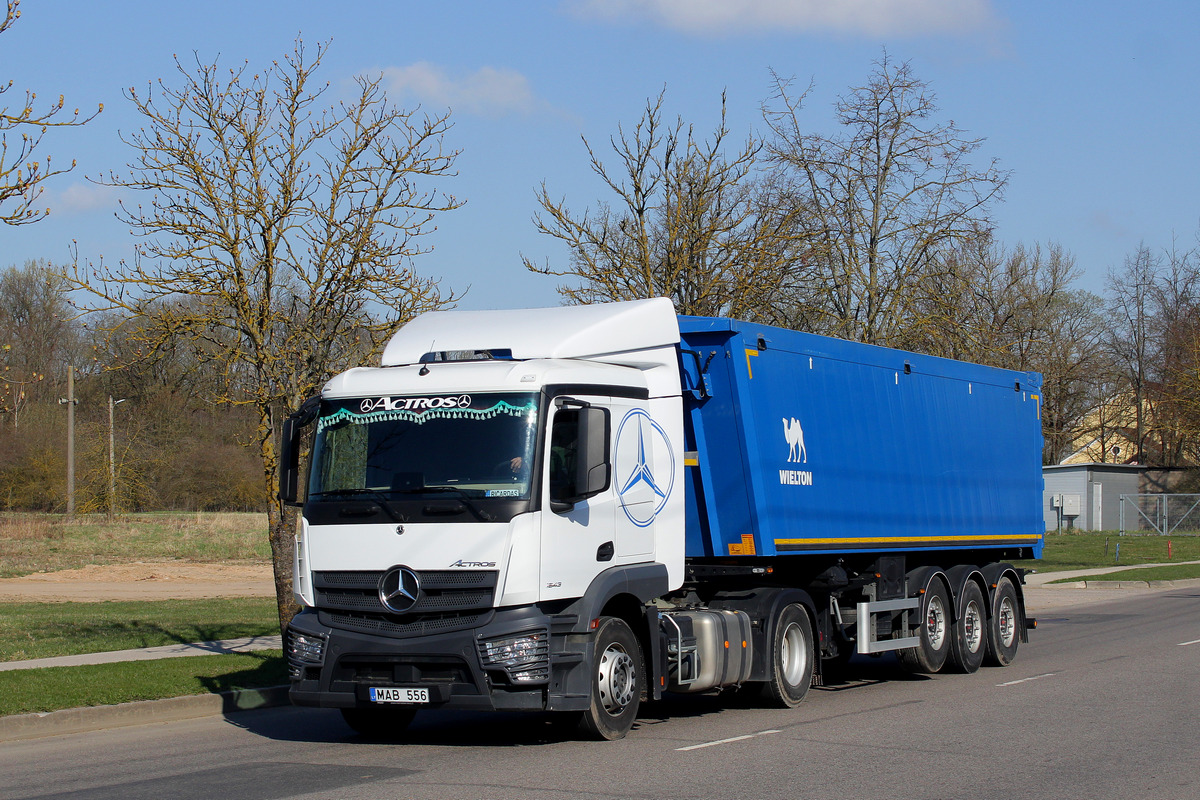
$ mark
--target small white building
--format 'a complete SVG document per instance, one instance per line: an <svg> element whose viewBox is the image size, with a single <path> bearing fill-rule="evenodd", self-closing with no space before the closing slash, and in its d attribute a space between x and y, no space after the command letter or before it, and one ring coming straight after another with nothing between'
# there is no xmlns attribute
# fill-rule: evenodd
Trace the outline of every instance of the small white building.
<svg viewBox="0 0 1200 800"><path fill-rule="evenodd" d="M1138 494L1140 475L1147 469L1143 466L1102 463L1085 463L1044 466L1043 513L1047 531L1072 529L1089 531L1118 530L1120 526L1120 496Z"/></svg>

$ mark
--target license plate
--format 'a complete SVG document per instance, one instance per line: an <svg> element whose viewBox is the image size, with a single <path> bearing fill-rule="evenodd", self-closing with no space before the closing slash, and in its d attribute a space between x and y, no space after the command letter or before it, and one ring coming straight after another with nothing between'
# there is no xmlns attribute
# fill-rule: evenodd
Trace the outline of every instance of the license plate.
<svg viewBox="0 0 1200 800"><path fill-rule="evenodd" d="M430 703L429 691L427 688L378 687L370 687L370 701L376 703L421 704Z"/></svg>

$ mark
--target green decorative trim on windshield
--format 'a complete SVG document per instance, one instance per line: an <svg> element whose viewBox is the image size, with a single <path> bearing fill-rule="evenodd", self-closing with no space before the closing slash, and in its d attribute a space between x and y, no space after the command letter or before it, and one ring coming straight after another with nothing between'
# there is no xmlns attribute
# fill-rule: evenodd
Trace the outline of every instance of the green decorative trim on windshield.
<svg viewBox="0 0 1200 800"><path fill-rule="evenodd" d="M374 411L364 414L355 412L347 408L340 409L335 413L319 419L317 427L318 433L329 427L345 422L358 425L387 421L406 421L421 424L428 420L442 418L462 418L479 420L488 419L504 414L516 417L536 414L537 406L532 400L523 406L515 406L505 401L500 401L488 409L456 408L450 409L442 408L417 411L399 410Z"/></svg>

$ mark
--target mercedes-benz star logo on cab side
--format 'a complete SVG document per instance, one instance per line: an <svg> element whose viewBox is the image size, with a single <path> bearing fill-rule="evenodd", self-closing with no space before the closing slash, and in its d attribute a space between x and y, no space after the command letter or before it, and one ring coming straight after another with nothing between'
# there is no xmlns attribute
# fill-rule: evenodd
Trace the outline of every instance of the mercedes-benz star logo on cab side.
<svg viewBox="0 0 1200 800"><path fill-rule="evenodd" d="M381 603L387 610L397 614L404 614L411 610L417 603L420 595L420 581L417 573L408 567L400 566L395 566L386 571L381 578L378 585L378 596Z"/></svg>
<svg viewBox="0 0 1200 800"><path fill-rule="evenodd" d="M630 521L638 527L648 527L663 509L672 491L675 479L675 463L672 445L665 431L644 409L632 409L622 420L615 435L614 478L622 509Z"/></svg>

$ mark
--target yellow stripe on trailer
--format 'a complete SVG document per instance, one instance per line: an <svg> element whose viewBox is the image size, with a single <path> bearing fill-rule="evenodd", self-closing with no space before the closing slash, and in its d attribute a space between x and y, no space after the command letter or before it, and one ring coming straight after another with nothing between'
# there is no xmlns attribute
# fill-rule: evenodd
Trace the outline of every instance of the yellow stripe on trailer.
<svg viewBox="0 0 1200 800"><path fill-rule="evenodd" d="M775 539L775 545L820 545L843 544L847 545L878 544L922 544L946 542L965 543L1010 542L1036 542L1042 540L1042 535L975 535L953 536L903 537L841 538Z"/></svg>

